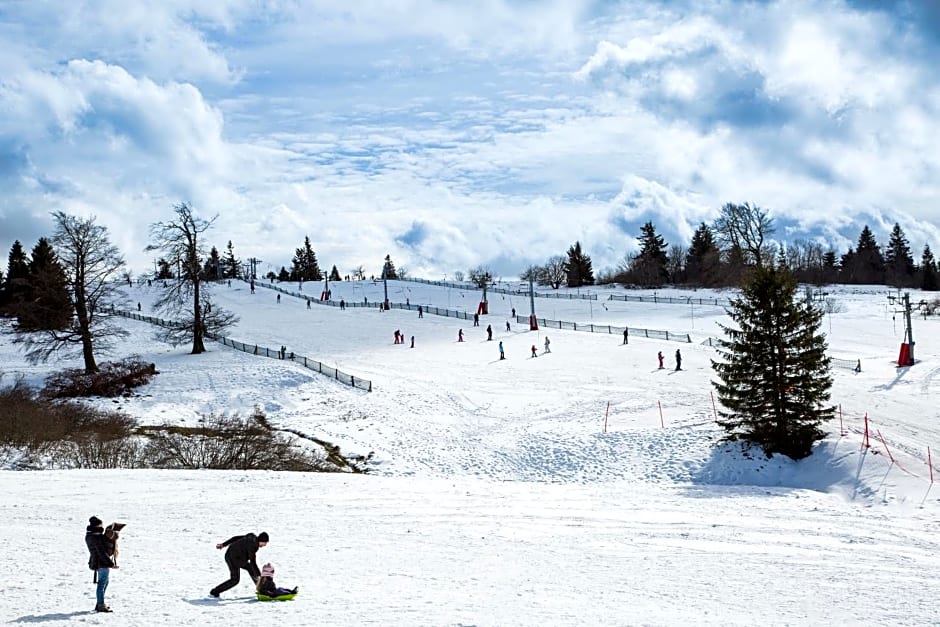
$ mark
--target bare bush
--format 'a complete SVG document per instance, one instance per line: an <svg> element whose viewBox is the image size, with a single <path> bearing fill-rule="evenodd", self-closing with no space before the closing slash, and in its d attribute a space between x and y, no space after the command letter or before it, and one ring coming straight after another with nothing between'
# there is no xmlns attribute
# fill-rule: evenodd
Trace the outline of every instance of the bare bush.
<svg viewBox="0 0 940 627"><path fill-rule="evenodd" d="M42 395L48 398L70 398L96 396L105 397L114 397L126 394L132 389L149 383L150 379L157 373L155 364L146 363L135 357L129 357L119 361L105 362L99 366L99 372L89 373L79 369L69 369L54 373L47 378Z"/></svg>
<svg viewBox="0 0 940 627"><path fill-rule="evenodd" d="M152 467L165 468L260 470L310 471L329 471L338 469L322 456L300 446L296 438L269 428L260 410L248 417L211 415L206 418L203 426L193 428L169 426L144 428L140 430L151 438L146 455Z"/></svg>

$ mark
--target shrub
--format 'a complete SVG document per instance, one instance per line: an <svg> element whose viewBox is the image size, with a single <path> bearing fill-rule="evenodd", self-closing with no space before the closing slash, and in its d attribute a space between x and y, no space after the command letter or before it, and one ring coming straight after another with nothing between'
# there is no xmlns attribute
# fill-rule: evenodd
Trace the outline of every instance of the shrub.
<svg viewBox="0 0 940 627"><path fill-rule="evenodd" d="M309 471L335 471L339 468L316 452L302 447L296 438L270 428L263 413L257 409L250 417L208 415L201 427L187 427L169 426L140 428L140 432L150 437L146 455L151 466L161 468Z"/></svg>
<svg viewBox="0 0 940 627"><path fill-rule="evenodd" d="M52 374L47 378L43 394L46 398L69 398L94 396L107 397L114 397L126 394L133 388L149 383L150 379L157 373L155 364L142 362L139 358L130 357L114 362L105 362L100 367L99 372L89 374L79 369L69 369Z"/></svg>

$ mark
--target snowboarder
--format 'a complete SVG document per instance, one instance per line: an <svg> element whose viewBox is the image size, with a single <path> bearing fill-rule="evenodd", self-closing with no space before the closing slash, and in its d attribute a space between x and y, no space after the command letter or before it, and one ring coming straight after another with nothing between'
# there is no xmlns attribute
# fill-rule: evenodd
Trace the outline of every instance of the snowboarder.
<svg viewBox="0 0 940 627"><path fill-rule="evenodd" d="M628 329L626 326L623 333L623 345L627 345L628 343Z"/></svg>
<svg viewBox="0 0 940 627"><path fill-rule="evenodd" d="M490 341L492 340L492 330L491 325L488 325L486 329L487 335L487 340Z"/></svg>
<svg viewBox="0 0 940 627"><path fill-rule="evenodd" d="M296 595L298 591L297 587L290 589L279 587L275 584L273 578L275 570L272 564L267 563L261 568L261 573L256 585L256 592L271 598L292 594Z"/></svg>
<svg viewBox="0 0 940 627"><path fill-rule="evenodd" d="M675 355L676 362L676 366L675 370L680 372L681 368L682 358L681 353L679 349L677 349Z"/></svg>
<svg viewBox="0 0 940 627"><path fill-rule="evenodd" d="M537 357L537 350L535 345L533 344L531 347L531 357L533 358Z"/></svg>
<svg viewBox="0 0 940 627"><path fill-rule="evenodd" d="M221 593L237 585L240 579L240 570L245 568L253 582L257 582L260 576L259 570L256 564L256 554L258 550L268 544L269 538L267 532L262 532L257 535L250 533L240 536L235 536L222 543L217 544L216 548L220 550L226 547L225 560L230 572L230 578L210 591L210 596L218 598Z"/></svg>
<svg viewBox="0 0 940 627"><path fill-rule="evenodd" d="M505 358L503 343L501 340L498 345L498 348L500 356L500 360L504 360Z"/></svg>
<svg viewBox="0 0 940 627"><path fill-rule="evenodd" d="M117 567L112 558L114 544L104 534L103 522L97 516L92 516L86 529L85 542L90 554L88 564L89 568L95 572L96 590L96 601L95 612L107 612L113 611L105 603L105 593L108 586L110 569Z"/></svg>
<svg viewBox="0 0 940 627"><path fill-rule="evenodd" d="M479 326L479 315L478 313L474 313L473 320L473 326Z"/></svg>
<svg viewBox="0 0 940 627"><path fill-rule="evenodd" d="M462 342L464 341L462 329L459 329L458 332L458 342Z"/></svg>
<svg viewBox="0 0 940 627"><path fill-rule="evenodd" d="M659 351L657 356L658 358L659 365L659 369L664 369L664 358L662 352L663 351Z"/></svg>
<svg viewBox="0 0 940 627"><path fill-rule="evenodd" d="M546 335L544 343L544 353L547 353L546 354L551 352L550 347L550 341L548 337Z"/></svg>

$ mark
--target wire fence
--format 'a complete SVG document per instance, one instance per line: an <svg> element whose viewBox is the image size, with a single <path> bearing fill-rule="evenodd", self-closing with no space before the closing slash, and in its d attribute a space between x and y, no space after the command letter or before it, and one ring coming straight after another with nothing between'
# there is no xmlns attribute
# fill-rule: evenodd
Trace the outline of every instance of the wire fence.
<svg viewBox="0 0 940 627"><path fill-rule="evenodd" d="M634 337L691 343L691 336L687 333L680 333L662 330L640 328L622 327L611 325L602 325L590 323L580 323L536 318L540 328L547 328L610 334L623 336L626 331L626 338ZM528 316L522 316L516 315L516 322L522 324L528 324L530 320Z"/></svg>
<svg viewBox="0 0 940 627"><path fill-rule="evenodd" d="M730 307L730 301L713 298L670 297L656 295L638 296L611 294L607 300L618 301L671 304L694 305L706 305L726 307Z"/></svg>
<svg viewBox="0 0 940 627"><path fill-rule="evenodd" d="M370 392L372 391L372 381L360 377L356 377L329 366L319 361L281 349L272 349L256 344L249 344L215 334L207 333L206 337L236 350L250 354L272 358L291 361L319 374L329 377L346 385ZM111 314L156 325L165 328L177 328L180 323L131 312L122 311L111 309Z"/></svg>
<svg viewBox="0 0 940 627"><path fill-rule="evenodd" d="M414 282L429 285L465 290L480 290L483 289L475 285L463 283L456 283L415 278L396 279L398 280ZM574 300L598 300L597 294L585 294L562 292L557 292L545 293L535 291L534 298L550 298ZM490 293L510 295L529 296L529 289L526 287L518 287L514 288L506 287L499 287L494 285L487 287L487 292Z"/></svg>
<svg viewBox="0 0 940 627"><path fill-rule="evenodd" d="M850 359L830 357L830 363L832 367L851 370L857 373L861 371L861 359ZM702 345L719 348L720 346L720 338L709 337L699 343Z"/></svg>

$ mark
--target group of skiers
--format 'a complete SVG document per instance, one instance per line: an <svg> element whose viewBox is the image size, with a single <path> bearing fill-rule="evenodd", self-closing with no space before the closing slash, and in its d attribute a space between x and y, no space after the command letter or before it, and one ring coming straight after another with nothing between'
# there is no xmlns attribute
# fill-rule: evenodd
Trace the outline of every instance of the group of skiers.
<svg viewBox="0 0 940 627"><path fill-rule="evenodd" d="M266 600L295 595L299 592L297 587L290 589L277 586L273 580L275 571L272 564L267 563L259 570L256 559L257 551L269 543L269 535L265 532L260 532L234 536L223 542L216 544L217 549L227 548L224 558L229 570L229 579L210 590L209 595L216 598L239 583L241 570L245 570L255 584L257 594ZM105 595L110 579L110 570L118 568L118 540L125 523L113 523L105 528L101 519L96 516L91 516L86 530L85 541L89 554L88 566L94 573L93 581L96 585L96 599L95 612L108 613L113 612L105 601Z"/></svg>

